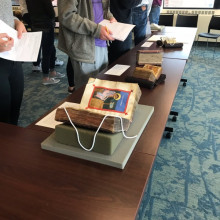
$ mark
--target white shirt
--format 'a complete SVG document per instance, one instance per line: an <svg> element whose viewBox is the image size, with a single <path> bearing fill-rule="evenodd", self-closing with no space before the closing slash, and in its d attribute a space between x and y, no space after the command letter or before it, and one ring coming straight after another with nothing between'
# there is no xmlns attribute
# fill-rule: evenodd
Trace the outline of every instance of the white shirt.
<svg viewBox="0 0 220 220"><path fill-rule="evenodd" d="M22 17L25 13L28 13L26 2L25 0L19 0L20 8L22 13Z"/></svg>
<svg viewBox="0 0 220 220"><path fill-rule="evenodd" d="M147 5L149 4L149 0L142 0L142 2L138 5L135 7L140 7L142 5L148 4Z"/></svg>

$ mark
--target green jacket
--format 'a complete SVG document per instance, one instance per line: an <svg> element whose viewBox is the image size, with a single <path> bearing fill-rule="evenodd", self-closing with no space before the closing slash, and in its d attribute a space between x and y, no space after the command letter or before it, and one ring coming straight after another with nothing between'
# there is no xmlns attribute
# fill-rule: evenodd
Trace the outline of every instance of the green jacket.
<svg viewBox="0 0 220 220"><path fill-rule="evenodd" d="M73 59L80 62L93 63L95 62L95 38L99 38L100 35L101 25L95 23L94 20L92 1L90 0L58 0L58 13L60 26L59 29L59 33L58 48L69 55ZM109 6L109 0L102 0L104 15L104 19L109 19L114 16L110 13Z"/></svg>

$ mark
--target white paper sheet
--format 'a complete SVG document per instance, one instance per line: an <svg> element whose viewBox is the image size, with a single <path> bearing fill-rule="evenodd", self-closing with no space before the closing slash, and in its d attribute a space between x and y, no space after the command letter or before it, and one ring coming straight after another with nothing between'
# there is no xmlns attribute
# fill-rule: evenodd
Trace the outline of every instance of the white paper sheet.
<svg viewBox="0 0 220 220"><path fill-rule="evenodd" d="M61 124L64 122L59 122L55 120L56 109L54 110L39 121L34 125L36 125L50 128L54 128L55 130L55 126L59 124ZM65 102L58 107L59 108L64 107L68 107L79 108L79 104L77 103Z"/></svg>
<svg viewBox="0 0 220 220"><path fill-rule="evenodd" d="M117 64L114 66L106 72L104 74L119 76L123 74L130 66L128 65L123 65Z"/></svg>
<svg viewBox="0 0 220 220"><path fill-rule="evenodd" d="M110 23L110 21L105 19L103 21L98 24L100 24L107 27L107 28L113 32L112 37L116 39L116 40L123 41L125 40L131 31L135 26L135 25L128 24L117 22Z"/></svg>
<svg viewBox="0 0 220 220"><path fill-rule="evenodd" d="M33 62L37 61L38 54L41 42L42 32L30 32L24 33L22 34L22 38L20 39L17 38L17 31L9 26L1 20L0 21L0 33L6 33L11 37L14 39L14 46L10 51L2 52L0 53L0 57L9 60L16 61Z"/></svg>
<svg viewBox="0 0 220 220"><path fill-rule="evenodd" d="M146 42L140 47L150 47L153 43L154 42Z"/></svg>

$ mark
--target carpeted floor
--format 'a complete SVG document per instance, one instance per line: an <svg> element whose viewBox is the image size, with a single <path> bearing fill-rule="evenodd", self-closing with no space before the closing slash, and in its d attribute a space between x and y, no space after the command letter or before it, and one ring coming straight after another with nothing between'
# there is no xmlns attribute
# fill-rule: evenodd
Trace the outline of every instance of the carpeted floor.
<svg viewBox="0 0 220 220"><path fill-rule="evenodd" d="M138 213L137 220L207 220L220 220L220 85L220 49L217 49L215 54L213 54L213 48L198 47L197 50L194 46L189 60L185 68L184 77L188 79L187 87L184 87L180 84L172 109L179 112L178 120L176 122L168 121L167 124L175 129L171 139L162 139L155 163ZM19 123L20 126L24 127L31 123L68 95L67 90L67 78L61 79L60 84L48 86L42 86L41 81L42 77L40 73L31 73L31 63L23 63L25 75L25 90ZM67 57L59 51L57 51L58 58L65 61L64 66L56 69L64 74Z"/></svg>
<svg viewBox="0 0 220 220"><path fill-rule="evenodd" d="M32 63L23 63L24 76L25 80L25 86L24 90L23 103L21 107L19 122L19 126L24 127L28 126L28 125L36 120L50 109L53 107L67 96L69 95L67 91L68 85L67 77L60 79L60 83L53 85L42 85L42 77L43 77L41 72L32 72ZM56 67L56 70L61 73L66 73L67 55L58 50L57 51L57 57L65 62L63 66L59 67Z"/></svg>
<svg viewBox="0 0 220 220"><path fill-rule="evenodd" d="M168 125L174 127L174 133L171 140L163 138L155 161L150 180L149 181L139 211L138 220L220 220L220 70L220 50L218 50L214 56L211 48L200 47L196 51L194 47L190 57L185 68L184 77L188 79L187 87L180 85L173 105L173 109L179 112L178 120L175 122L168 121Z"/></svg>

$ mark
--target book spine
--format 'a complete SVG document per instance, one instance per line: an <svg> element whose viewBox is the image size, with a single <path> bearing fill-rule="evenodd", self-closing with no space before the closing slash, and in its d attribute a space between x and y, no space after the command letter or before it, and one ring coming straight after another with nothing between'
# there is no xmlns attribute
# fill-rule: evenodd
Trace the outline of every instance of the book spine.
<svg viewBox="0 0 220 220"><path fill-rule="evenodd" d="M139 50L136 52L141 53L160 53L163 51L159 50Z"/></svg>

